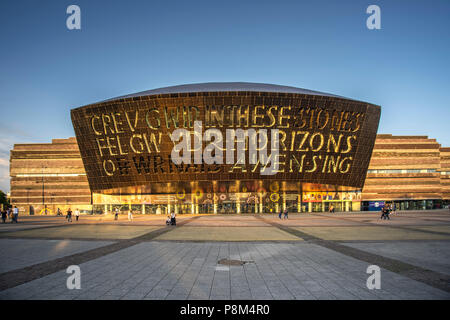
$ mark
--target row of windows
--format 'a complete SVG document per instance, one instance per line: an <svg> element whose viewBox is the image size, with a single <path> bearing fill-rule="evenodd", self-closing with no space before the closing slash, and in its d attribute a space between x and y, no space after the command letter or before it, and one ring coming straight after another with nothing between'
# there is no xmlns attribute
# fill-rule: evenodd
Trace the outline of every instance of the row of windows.
<svg viewBox="0 0 450 320"><path fill-rule="evenodd" d="M51 173L45 174L38 173L36 174L17 174L16 177L67 177L80 176L84 176L86 175L85 173L61 174L63 173L59 174L60 173L50 174Z"/></svg>
<svg viewBox="0 0 450 320"><path fill-rule="evenodd" d="M431 173L436 172L436 169L371 169L373 170L368 170L367 173L378 173L382 174L395 173Z"/></svg>
<svg viewBox="0 0 450 320"><path fill-rule="evenodd" d="M436 169L370 169L372 170L367 170L367 173L390 174L388 173L432 173L436 172ZM42 174L39 173L35 174L17 174L16 177L60 177L79 176L83 176L87 175L85 173L63 174ZM441 175L450 175L450 171L440 171Z"/></svg>

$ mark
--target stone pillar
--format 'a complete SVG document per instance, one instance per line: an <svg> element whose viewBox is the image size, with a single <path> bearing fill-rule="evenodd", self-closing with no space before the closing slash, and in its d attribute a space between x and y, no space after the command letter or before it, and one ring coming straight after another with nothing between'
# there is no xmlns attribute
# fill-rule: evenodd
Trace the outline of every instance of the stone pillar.
<svg viewBox="0 0 450 320"><path fill-rule="evenodd" d="M260 213L263 213L263 202L262 195L261 193L259 198L260 204L259 202L260 209Z"/></svg>

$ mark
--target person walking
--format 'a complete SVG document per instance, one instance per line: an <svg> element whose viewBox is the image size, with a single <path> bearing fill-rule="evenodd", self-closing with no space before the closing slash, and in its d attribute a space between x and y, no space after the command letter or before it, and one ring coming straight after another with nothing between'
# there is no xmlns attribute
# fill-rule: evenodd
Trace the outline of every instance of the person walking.
<svg viewBox="0 0 450 320"><path fill-rule="evenodd" d="M3 224L4 223L6 223L7 213L7 211L3 209L1 212L1 216Z"/></svg>
<svg viewBox="0 0 450 320"><path fill-rule="evenodd" d="M129 221L133 221L133 216L131 208L129 211L128 209L128 219Z"/></svg>
<svg viewBox="0 0 450 320"><path fill-rule="evenodd" d="M118 220L119 210L118 208L115 209L114 220Z"/></svg>
<svg viewBox="0 0 450 320"><path fill-rule="evenodd" d="M76 221L80 220L79 219L80 211L77 209L79 208L77 208L74 213L76 218Z"/></svg>
<svg viewBox="0 0 450 320"><path fill-rule="evenodd" d="M382 211L381 219L387 220L386 219L390 220L389 215L389 209L388 205L385 205L383 206L381 211Z"/></svg>
<svg viewBox="0 0 450 320"><path fill-rule="evenodd" d="M67 212L67 216L66 217L68 222L72 222L72 212L70 208L69 208Z"/></svg>
<svg viewBox="0 0 450 320"><path fill-rule="evenodd" d="M62 214L62 213L59 207L57 209L57 216L61 216Z"/></svg>
<svg viewBox="0 0 450 320"><path fill-rule="evenodd" d="M381 214L380 219L383 219L381 220L385 219L385 207L384 205L381 209Z"/></svg>
<svg viewBox="0 0 450 320"><path fill-rule="evenodd" d="M390 217L389 216L391 211L391 207L389 206L386 207L385 219L391 220L390 219Z"/></svg>
<svg viewBox="0 0 450 320"><path fill-rule="evenodd" d="M330 214L331 213L334 213L335 211L334 207L332 204L329 209Z"/></svg>
<svg viewBox="0 0 450 320"><path fill-rule="evenodd" d="M14 206L13 213L13 218L12 222L14 222L18 223L19 208L18 210L17 206Z"/></svg>
<svg viewBox="0 0 450 320"><path fill-rule="evenodd" d="M284 219L288 219L288 210L287 207L284 211Z"/></svg>
<svg viewBox="0 0 450 320"><path fill-rule="evenodd" d="M176 217L175 212L172 212L171 217L171 224L175 226L176 224Z"/></svg>
<svg viewBox="0 0 450 320"><path fill-rule="evenodd" d="M282 218L282 210L280 210L279 215L278 214L280 221Z"/></svg>
<svg viewBox="0 0 450 320"><path fill-rule="evenodd" d="M10 219L11 213L11 209L8 207L6 211L7 213L7 218Z"/></svg>

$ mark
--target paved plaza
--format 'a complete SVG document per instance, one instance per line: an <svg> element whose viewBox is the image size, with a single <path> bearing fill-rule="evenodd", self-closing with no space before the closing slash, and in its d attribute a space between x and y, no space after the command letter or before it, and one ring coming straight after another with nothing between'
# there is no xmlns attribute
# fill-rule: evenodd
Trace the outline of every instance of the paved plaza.
<svg viewBox="0 0 450 320"><path fill-rule="evenodd" d="M277 215L179 215L176 226L165 226L165 216L136 216L132 222L123 215L115 222L112 216L82 216L78 222L67 223L64 217L48 216L34 216L20 217L18 224L0 224L0 299L104 299L185 300L210 299L217 300L240 299L286 300L347 299L450 299L450 213L446 210L417 212L401 212L392 216L390 220L379 220L379 213L338 213L334 214L316 213L290 214L288 220L280 220ZM81 289L68 290L66 283L69 274L65 272L69 265L79 265L81 272ZM370 275L366 272L369 265L378 265L381 270L381 289L368 290L366 283Z"/></svg>

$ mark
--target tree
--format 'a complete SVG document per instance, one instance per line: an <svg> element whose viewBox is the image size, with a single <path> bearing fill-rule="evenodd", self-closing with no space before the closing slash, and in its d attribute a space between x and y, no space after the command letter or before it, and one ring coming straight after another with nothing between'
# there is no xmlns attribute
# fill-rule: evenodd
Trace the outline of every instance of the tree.
<svg viewBox="0 0 450 320"><path fill-rule="evenodd" d="M0 203L3 207L7 207L10 206L9 200L7 198L6 194L2 191L0 189Z"/></svg>

